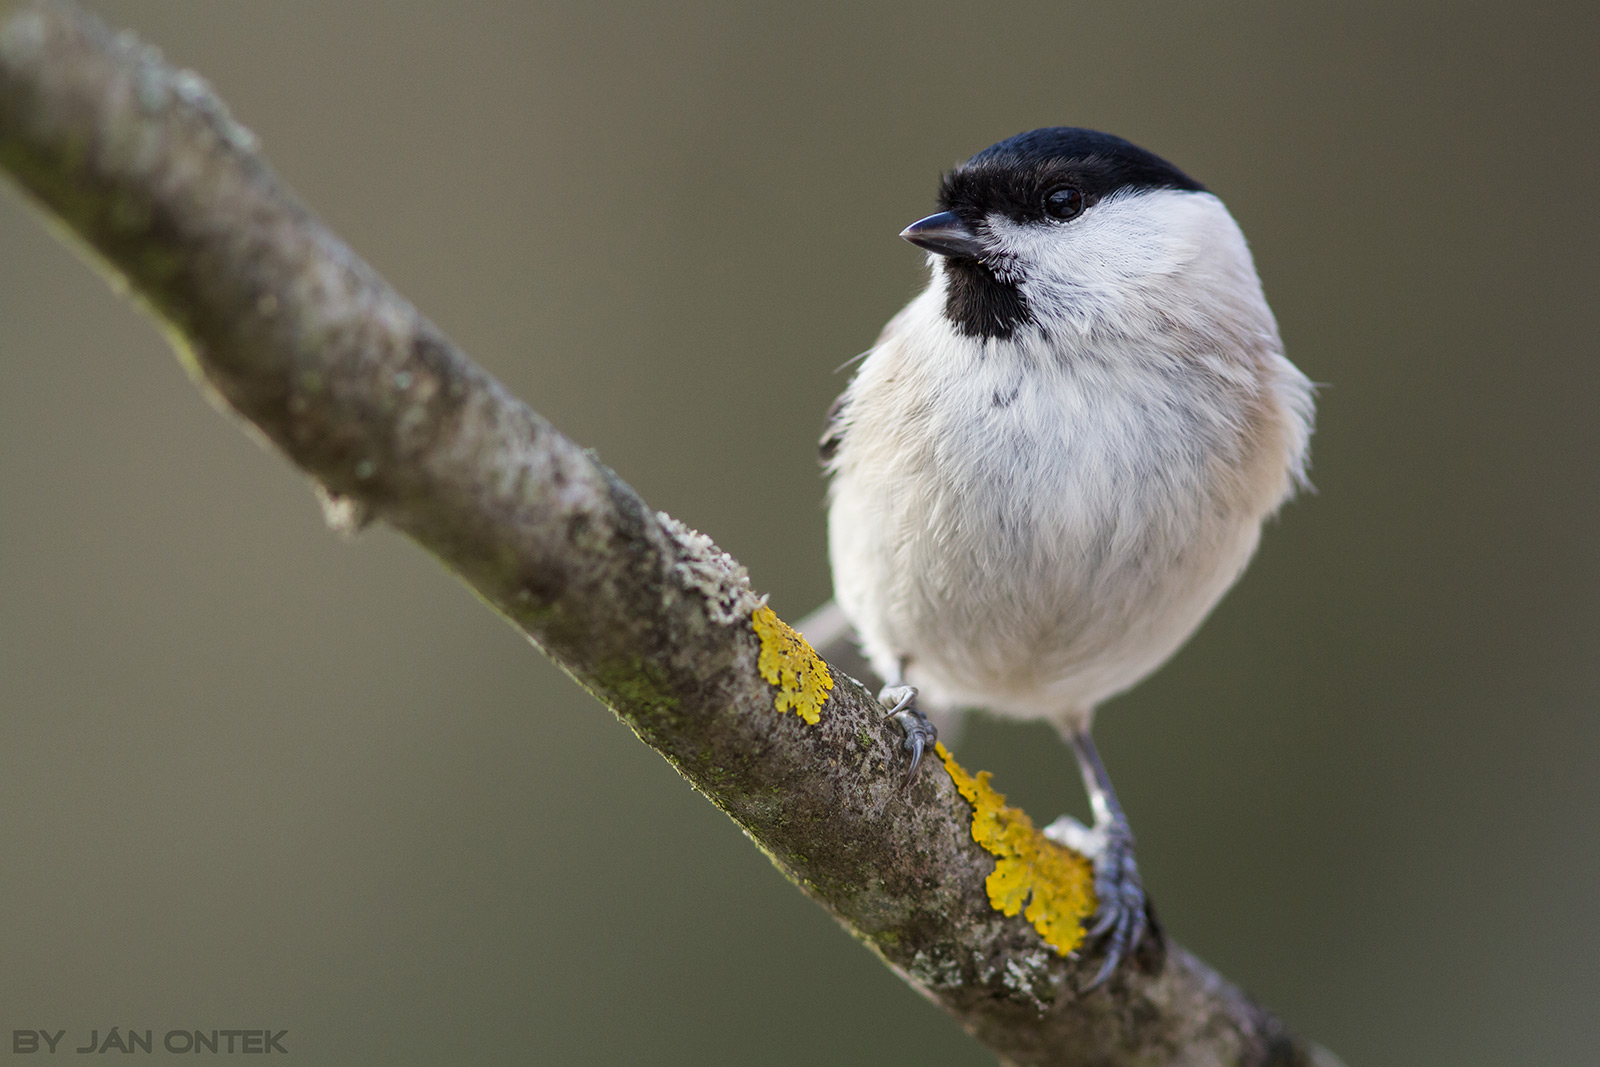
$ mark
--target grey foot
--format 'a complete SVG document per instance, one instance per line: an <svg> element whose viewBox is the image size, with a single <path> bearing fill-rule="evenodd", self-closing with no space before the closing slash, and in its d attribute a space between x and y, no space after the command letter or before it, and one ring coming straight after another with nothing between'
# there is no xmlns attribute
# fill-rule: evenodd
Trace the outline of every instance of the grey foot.
<svg viewBox="0 0 1600 1067"><path fill-rule="evenodd" d="M1085 855L1093 861L1098 906L1087 934L1087 942L1102 944L1105 958L1100 970L1084 990L1088 992L1104 983L1124 960L1137 948L1147 929L1147 903L1134 857L1134 839L1125 822L1117 819L1093 830L1064 815L1044 831L1047 837Z"/></svg>
<svg viewBox="0 0 1600 1067"><path fill-rule="evenodd" d="M908 685L888 685L879 693L879 702L889 709L886 718L893 718L898 722L905 734L903 749L912 755L904 784L908 787L913 780L924 752L932 747L937 740L937 730L928 718L915 706L916 688Z"/></svg>

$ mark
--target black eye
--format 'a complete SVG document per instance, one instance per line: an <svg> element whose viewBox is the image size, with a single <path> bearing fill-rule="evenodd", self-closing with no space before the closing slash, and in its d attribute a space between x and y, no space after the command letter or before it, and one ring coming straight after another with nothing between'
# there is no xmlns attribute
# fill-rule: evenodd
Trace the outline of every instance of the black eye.
<svg viewBox="0 0 1600 1067"><path fill-rule="evenodd" d="M1085 200L1081 190L1068 186L1054 189L1044 195L1043 204L1045 212L1053 218L1064 220L1074 218L1084 210Z"/></svg>

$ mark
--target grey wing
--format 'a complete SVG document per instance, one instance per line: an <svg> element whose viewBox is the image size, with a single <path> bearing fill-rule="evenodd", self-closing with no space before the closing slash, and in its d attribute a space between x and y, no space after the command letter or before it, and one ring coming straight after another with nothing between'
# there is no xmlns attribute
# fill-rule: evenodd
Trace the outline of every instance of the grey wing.
<svg viewBox="0 0 1600 1067"><path fill-rule="evenodd" d="M843 416L848 393L841 393L829 407L825 420L824 430L819 442L819 462L826 468L832 461L842 440L844 431Z"/></svg>
<svg viewBox="0 0 1600 1067"><path fill-rule="evenodd" d="M821 464L826 467L831 464L844 437L849 394L848 390L835 399L828 410L824 430L819 442L819 456ZM871 349L861 353L839 368L841 370L871 355L877 350L893 340L900 331L902 323L911 308L910 304L893 317L885 326Z"/></svg>

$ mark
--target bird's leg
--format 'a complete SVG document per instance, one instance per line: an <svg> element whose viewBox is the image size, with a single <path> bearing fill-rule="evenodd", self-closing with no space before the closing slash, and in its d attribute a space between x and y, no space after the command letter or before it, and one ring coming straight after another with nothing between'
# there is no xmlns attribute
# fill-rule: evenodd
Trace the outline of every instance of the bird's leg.
<svg viewBox="0 0 1600 1067"><path fill-rule="evenodd" d="M895 719L906 735L902 747L912 755L904 784L910 786L925 750L932 748L937 739L937 730L927 716L915 706L916 688L904 682L904 661L895 672L895 678L881 690L878 699L888 710L886 717Z"/></svg>
<svg viewBox="0 0 1600 1067"><path fill-rule="evenodd" d="M1105 961L1085 991L1094 989L1110 977L1122 960L1137 948L1147 929L1146 899L1135 861L1133 835L1094 744L1085 728L1073 728L1069 733L1096 819L1091 829L1065 815L1045 831L1049 837L1090 857L1094 862L1097 908L1093 925L1087 933L1090 940L1104 942Z"/></svg>

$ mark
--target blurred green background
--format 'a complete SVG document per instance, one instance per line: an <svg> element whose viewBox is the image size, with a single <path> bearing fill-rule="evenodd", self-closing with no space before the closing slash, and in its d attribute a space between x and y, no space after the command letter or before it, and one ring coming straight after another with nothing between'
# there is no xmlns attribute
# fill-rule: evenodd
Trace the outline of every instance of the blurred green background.
<svg viewBox="0 0 1600 1067"><path fill-rule="evenodd" d="M997 139L1040 124L1079 124L1117 132L1170 158L1220 193L1248 233L1292 358L1324 387L1314 453L1315 494L1288 507L1243 583L1169 667L1101 713L1097 733L1141 840L1140 864L1170 932L1356 1067L1600 1062L1600 789L1597 345L1600 18L1595 4L613 4L102 1L94 7L211 79L309 204L480 361L661 507L719 539L793 620L829 595L815 437L845 362L922 283L921 257L894 234L930 208L939 171ZM305 483L206 406L148 323L47 232L9 189L0 208L0 1029L111 1027L287 1027L290 1053L305 1063L988 1064L990 1057L784 882L725 818L419 551L382 530L347 545L326 532ZM958 748L1040 819L1085 808L1069 756L1043 729L980 722Z"/></svg>

